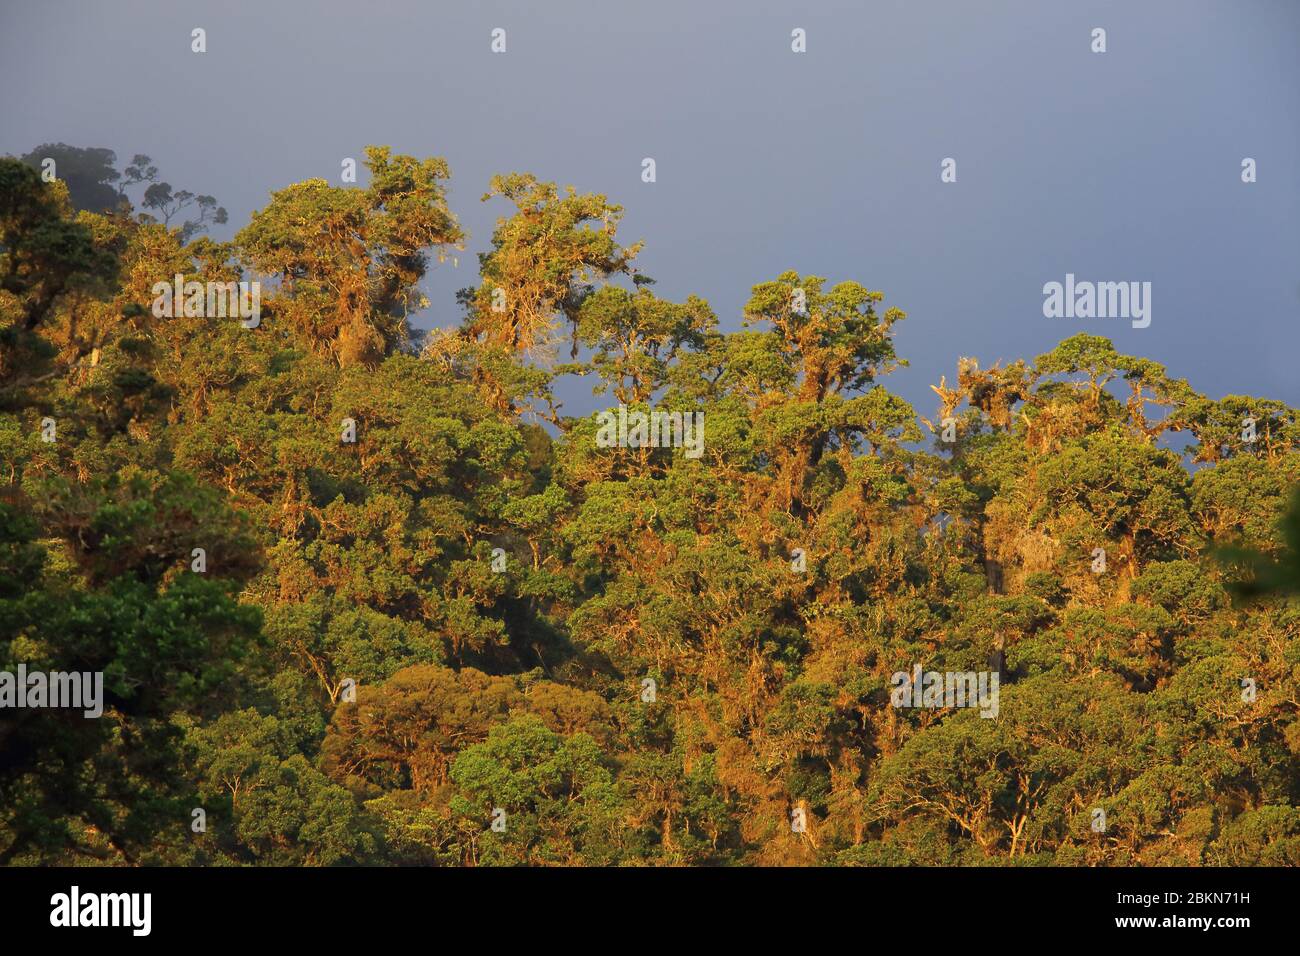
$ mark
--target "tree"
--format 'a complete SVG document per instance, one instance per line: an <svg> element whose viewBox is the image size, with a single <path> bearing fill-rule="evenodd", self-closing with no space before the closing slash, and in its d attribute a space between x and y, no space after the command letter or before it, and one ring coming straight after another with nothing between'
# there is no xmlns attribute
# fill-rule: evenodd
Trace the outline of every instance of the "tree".
<svg viewBox="0 0 1300 956"><path fill-rule="evenodd" d="M243 257L257 271L280 279L280 288L270 306L308 346L331 355L340 365L359 363L371 366L411 338L407 315L426 302L416 289L428 266L427 248L437 247L440 258L464 236L446 204L443 182L450 174L445 160L393 156L388 148L367 147L365 163L372 179L367 189L334 187L323 180L309 180L273 194L271 205L257 213L235 239Z"/></svg>
<svg viewBox="0 0 1300 956"><path fill-rule="evenodd" d="M36 170L40 171L46 160L53 160L55 173L58 179L66 184L73 209L99 213L108 213L117 209L122 199L119 183L123 176L116 168L117 157L113 150L105 148L81 148L59 143L41 145L21 157L21 161Z"/></svg>
<svg viewBox="0 0 1300 956"><path fill-rule="evenodd" d="M86 156L91 182L144 193L145 212L72 210L68 187L13 159L0 166L0 668L102 672L105 715L0 708L0 860L16 863L227 865L1259 865L1295 862L1300 786L1300 604L1300 463L1293 408L1263 396L1206 397L1161 365L1091 335L1072 336L1044 354L990 365L968 355L935 388L938 416L925 420L889 389L900 311L865 284L787 272L753 287L738 331L698 296L664 300L616 234L622 210L605 198L512 173L490 188L514 207L496 226L460 326L423 339L410 326L428 264L466 241L447 200L447 164L370 148L368 186L341 189L315 179L281 188L230 243L195 234L213 205L164 184L146 155L113 178L111 156ZM604 442L598 416L561 416L552 384L567 373L633 412L702 416L698 444ZM153 285L177 275L194 282L265 281L264 322L255 330L220 316L152 314ZM897 698L898 678L917 669L982 685L981 700ZM194 808L207 812L207 832L190 829ZM567 336L571 363L550 362Z"/></svg>

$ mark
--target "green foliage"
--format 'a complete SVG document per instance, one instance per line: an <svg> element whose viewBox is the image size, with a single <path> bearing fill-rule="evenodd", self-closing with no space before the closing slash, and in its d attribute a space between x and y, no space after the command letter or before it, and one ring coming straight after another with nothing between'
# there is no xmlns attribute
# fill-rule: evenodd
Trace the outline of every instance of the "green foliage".
<svg viewBox="0 0 1300 956"><path fill-rule="evenodd" d="M489 194L514 206L496 225L461 326L420 338L409 325L429 263L466 239L447 203L447 163L368 149L369 184L345 189L314 179L278 190L230 244L166 226L186 203L215 215L215 201L170 189L143 155L124 174L162 224L109 203L114 157L60 147L79 171L75 196L16 160L0 165L0 668L102 672L105 713L0 709L0 861L16 863L550 865L1292 865L1300 861L1300 687L1300 453L1295 410L1268 398L1205 398L1152 360L1120 354L1106 338L1079 334L1036 359L985 368L968 356L934 389L956 440L888 390L899 311L866 285L788 272L754 286L739 331L725 332L703 298L660 299L618 236L619 206L521 173L494 178ZM634 411L704 414L704 446L606 447L597 417L561 417L551 387L565 373ZM260 328L219 317L153 315L154 281L237 281L250 269L269 277ZM898 706L896 677L916 667L999 679L998 715L968 706ZM562 333L571 334L570 365L551 364Z"/></svg>

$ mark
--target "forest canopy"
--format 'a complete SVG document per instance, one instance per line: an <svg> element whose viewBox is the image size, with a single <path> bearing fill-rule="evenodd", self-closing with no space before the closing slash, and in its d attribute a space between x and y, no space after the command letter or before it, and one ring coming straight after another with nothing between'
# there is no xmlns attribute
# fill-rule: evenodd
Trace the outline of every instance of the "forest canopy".
<svg viewBox="0 0 1300 956"><path fill-rule="evenodd" d="M173 188L138 154L122 173L111 150L40 147L23 160L0 158L0 671L102 673L104 712L0 707L0 862L14 865L1278 865L1300 863L1300 420L1285 402L1239 395L1216 399L1107 339L1079 333L1044 355L987 366L957 355L923 415L889 390L896 325L910 319L871 285L788 271L755 286L727 332L703 297L674 302L635 263L641 246L619 236L621 208L602 196L516 174L495 177L488 193L510 205L479 258L479 284L459 294L460 327L421 333L422 279L469 241L446 197L451 171L444 160L369 147L365 186L313 179L273 191L267 204L226 242L203 235L226 220L215 198ZM258 283L258 323L171 300L186 297L188 285ZM900 694L898 676L977 675L997 714L938 696ZM576 375L622 417L618 441L600 440L601 416L568 416L554 397L560 376ZM663 414L665 441L629 440L628 422ZM671 428L703 428L701 454L689 455ZM42 175L40 159L56 148L68 181ZM170 296L160 310L157 286L181 277L182 297Z"/></svg>

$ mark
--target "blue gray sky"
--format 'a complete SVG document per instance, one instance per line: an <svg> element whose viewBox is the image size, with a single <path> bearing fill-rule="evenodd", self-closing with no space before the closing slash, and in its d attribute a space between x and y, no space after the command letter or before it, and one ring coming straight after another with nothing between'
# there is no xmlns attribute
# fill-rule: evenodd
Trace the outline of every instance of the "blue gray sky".
<svg viewBox="0 0 1300 956"><path fill-rule="evenodd" d="M19 155L46 141L114 148L121 162L147 152L174 186L217 196L232 220L213 235L227 239L275 189L310 176L338 180L341 160L376 142L413 155L444 155L452 166L451 202L472 236L458 267L436 266L424 286L433 304L416 323L428 328L456 324L455 289L476 284L476 260L505 204L478 201L494 172L523 171L606 195L626 208L620 239L647 242L638 264L670 299L696 293L710 300L726 329L737 328L750 287L788 269L867 284L910 315L897 329L897 350L912 363L886 382L928 415L936 405L929 388L965 354L990 362L1036 356L1078 330L1108 335L1122 351L1152 357L1205 393L1264 395L1300 403L1300 1L1291 0L1038 0L846 2L827 0L436 2L429 0L0 1L0 153ZM1042 287L1068 273L1082 280L1152 282L1152 325L1136 330L1124 319L1045 319ZM593 407L585 387L563 389L569 414ZM657 183L641 182L642 157L656 158ZM507 53L490 52L490 32L507 30ZM189 50L194 27L207 30L207 53ZM1257 160L1258 182L1240 181L1245 156ZM957 161L957 182L940 182L940 161ZM804 28L808 52L792 54L790 33ZM1095 27L1107 30L1107 53L1090 50Z"/></svg>

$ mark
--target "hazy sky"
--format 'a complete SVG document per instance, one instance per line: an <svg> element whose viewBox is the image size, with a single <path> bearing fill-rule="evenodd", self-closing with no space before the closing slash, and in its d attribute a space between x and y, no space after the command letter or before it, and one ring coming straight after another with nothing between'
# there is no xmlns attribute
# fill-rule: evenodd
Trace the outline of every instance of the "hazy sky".
<svg viewBox="0 0 1300 956"><path fill-rule="evenodd" d="M1154 358L1204 392L1260 394L1300 402L1300 3L1295 0L1117 0L1113 2L865 2L706 0L491 2L410 1L0 2L0 153L22 154L44 141L114 148L122 165L136 152L148 153L173 186L216 195L232 219L213 235L227 239L276 188L311 176L338 180L341 160L376 142L413 155L445 155L452 167L451 201L472 238L459 266L437 265L424 286L433 303L418 325L455 324L454 289L476 284L476 259L505 203L478 201L493 173L519 170L606 195L627 208L620 239L647 241L638 263L667 298L707 297L726 328L736 328L750 287L787 269L864 283L910 315L897 329L897 350L913 364L886 381L928 416L937 404L927 388L966 354L989 362L1038 355L1077 330L1108 335L1121 350ZM1152 282L1152 323L1136 330L1125 319L1045 319L1042 287L1070 272L1082 280ZM585 390L565 389L567 413L592 407ZM1242 158L1258 161L1258 183L1241 183ZM658 182L641 182L641 158L656 158ZM940 183L940 161L957 160L957 183ZM192 28L206 29L208 52L190 52ZM494 27L507 30L507 53L489 51ZM1107 53L1090 51L1094 27L1107 30ZM790 33L806 29L807 53L791 53Z"/></svg>

